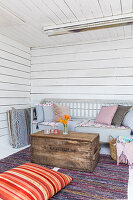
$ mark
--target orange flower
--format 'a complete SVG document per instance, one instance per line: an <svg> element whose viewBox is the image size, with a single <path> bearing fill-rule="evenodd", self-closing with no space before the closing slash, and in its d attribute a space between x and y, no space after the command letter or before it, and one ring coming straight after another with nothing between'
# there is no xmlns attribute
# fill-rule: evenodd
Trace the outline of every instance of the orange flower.
<svg viewBox="0 0 133 200"><path fill-rule="evenodd" d="M57 120L63 124L67 124L70 118L70 116L68 115L63 115L65 116Z"/></svg>
<svg viewBox="0 0 133 200"><path fill-rule="evenodd" d="M63 123L63 121L61 117L58 121L62 123Z"/></svg>
<svg viewBox="0 0 133 200"><path fill-rule="evenodd" d="M64 118L68 120L70 119L70 116L68 115L64 115Z"/></svg>

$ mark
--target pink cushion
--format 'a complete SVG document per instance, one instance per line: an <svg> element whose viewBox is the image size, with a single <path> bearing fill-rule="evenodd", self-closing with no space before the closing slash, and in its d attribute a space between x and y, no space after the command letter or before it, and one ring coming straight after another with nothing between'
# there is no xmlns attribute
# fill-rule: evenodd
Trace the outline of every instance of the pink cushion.
<svg viewBox="0 0 133 200"><path fill-rule="evenodd" d="M111 125L112 120L115 113L118 107L118 105L113 105L115 106L102 106L102 107L97 117L96 118L95 123L103 124L107 125Z"/></svg>
<svg viewBox="0 0 133 200"><path fill-rule="evenodd" d="M54 103L54 120L57 121L61 118L65 116L63 115L70 115L70 111L68 107L65 107L58 104Z"/></svg>

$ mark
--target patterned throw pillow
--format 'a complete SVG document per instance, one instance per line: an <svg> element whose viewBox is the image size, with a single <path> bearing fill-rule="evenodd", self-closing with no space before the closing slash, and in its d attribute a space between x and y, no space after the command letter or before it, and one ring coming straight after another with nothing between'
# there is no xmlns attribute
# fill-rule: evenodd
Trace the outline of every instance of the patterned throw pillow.
<svg viewBox="0 0 133 200"><path fill-rule="evenodd" d="M131 106L123 106L119 105L117 110L112 120L112 125L119 126L121 126L122 122L124 118L124 117L129 110L130 110Z"/></svg>
<svg viewBox="0 0 133 200"><path fill-rule="evenodd" d="M67 115L70 115L70 111L68 107L61 106L55 103L54 104L54 120L57 121L60 119L58 118L64 117L65 113Z"/></svg>
<svg viewBox="0 0 133 200"><path fill-rule="evenodd" d="M53 122L54 120L54 113L53 106L53 102L51 102L43 105L44 115L44 121L47 122Z"/></svg>
<svg viewBox="0 0 133 200"><path fill-rule="evenodd" d="M97 117L96 118L95 123L103 124L107 125L111 125L112 120L116 111L118 107L118 105L113 105L115 106L102 106L102 107Z"/></svg>
<svg viewBox="0 0 133 200"><path fill-rule="evenodd" d="M50 198L63 188L70 183L72 179L71 177L61 173L52 170L32 163L27 163L20 166L0 174L0 199L17 200L47 200Z"/></svg>

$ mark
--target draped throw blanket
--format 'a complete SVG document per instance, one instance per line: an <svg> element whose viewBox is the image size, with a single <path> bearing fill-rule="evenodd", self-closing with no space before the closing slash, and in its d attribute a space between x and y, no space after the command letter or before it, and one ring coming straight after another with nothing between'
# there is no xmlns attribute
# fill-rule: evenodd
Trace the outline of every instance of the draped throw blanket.
<svg viewBox="0 0 133 200"><path fill-rule="evenodd" d="M129 137L131 138L129 138L125 136L126 137L119 136L117 140L116 146L117 148L117 164L122 163L120 162L124 163L129 164L130 167L133 168L133 138Z"/></svg>
<svg viewBox="0 0 133 200"><path fill-rule="evenodd" d="M29 137L31 130L31 113L30 108L26 109L18 109L12 108L12 110L10 111L8 111L8 122L9 130L10 140L10 144L11 144L13 148L18 148L23 147L29 144L30 140L29 141Z"/></svg>

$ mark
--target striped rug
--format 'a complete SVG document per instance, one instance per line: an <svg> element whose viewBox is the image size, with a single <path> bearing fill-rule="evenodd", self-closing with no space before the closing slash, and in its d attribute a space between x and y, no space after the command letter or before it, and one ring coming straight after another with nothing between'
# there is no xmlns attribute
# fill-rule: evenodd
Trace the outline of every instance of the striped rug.
<svg viewBox="0 0 133 200"><path fill-rule="evenodd" d="M128 166L123 164L117 166L115 161L114 161L107 155L100 155L100 160L98 164L93 173L83 172L65 169L59 169L59 173L60 172L64 173L73 177L74 179L67 187L50 199L52 200L56 199L61 200L71 200L75 199L80 200L99 200L106 199L104 200L115 199L119 200L123 199L127 199L128 176ZM0 161L0 172L6 171L7 170L18 166L27 162L30 162L30 149L28 148L1 160ZM48 166L47 166L49 168L53 168Z"/></svg>

